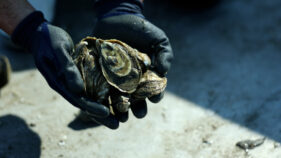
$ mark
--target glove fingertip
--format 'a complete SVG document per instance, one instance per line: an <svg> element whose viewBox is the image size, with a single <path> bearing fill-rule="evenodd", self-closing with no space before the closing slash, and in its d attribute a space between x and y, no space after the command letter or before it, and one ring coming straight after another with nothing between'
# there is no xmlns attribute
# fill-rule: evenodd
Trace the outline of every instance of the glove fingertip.
<svg viewBox="0 0 281 158"><path fill-rule="evenodd" d="M140 119L145 117L147 113L147 104L145 100L140 100L142 101L138 101L133 103L132 102L131 109L133 113L136 118Z"/></svg>
<svg viewBox="0 0 281 158"><path fill-rule="evenodd" d="M110 109L105 106L101 104L95 102L89 101L85 101L85 98L83 98L82 101L82 105L81 107L90 114L95 117L100 118L105 118L109 116L110 114Z"/></svg>
<svg viewBox="0 0 281 158"><path fill-rule="evenodd" d="M147 114L147 111L137 111L139 112L135 112L134 114L136 118L140 119L144 118Z"/></svg>
<svg viewBox="0 0 281 158"><path fill-rule="evenodd" d="M113 130L115 130L119 128L119 122L114 122L116 123L113 123L109 126L105 126Z"/></svg>
<svg viewBox="0 0 281 158"><path fill-rule="evenodd" d="M99 118L105 118L109 116L110 114L110 110L105 106L101 104L97 104L98 108L95 107L95 109L91 109L91 111L89 111L89 112Z"/></svg>
<svg viewBox="0 0 281 158"><path fill-rule="evenodd" d="M109 128L114 130L118 128L119 126L119 121L116 119L115 119L113 115L110 115L106 118L92 118L92 120Z"/></svg>
<svg viewBox="0 0 281 158"><path fill-rule="evenodd" d="M118 120L123 123L126 123L124 122L128 121L128 115L129 117L128 112L124 112L126 113L119 113L118 116Z"/></svg>
<svg viewBox="0 0 281 158"><path fill-rule="evenodd" d="M167 49L166 52L160 52L157 58L155 59L157 59L156 64L156 71L164 76L166 75L169 70L171 66L171 63L173 59L173 55L170 51L168 52L167 53Z"/></svg>
<svg viewBox="0 0 281 158"><path fill-rule="evenodd" d="M164 96L164 92L161 93L157 95L151 96L153 97L148 98L151 102L156 103L160 102L163 98Z"/></svg>

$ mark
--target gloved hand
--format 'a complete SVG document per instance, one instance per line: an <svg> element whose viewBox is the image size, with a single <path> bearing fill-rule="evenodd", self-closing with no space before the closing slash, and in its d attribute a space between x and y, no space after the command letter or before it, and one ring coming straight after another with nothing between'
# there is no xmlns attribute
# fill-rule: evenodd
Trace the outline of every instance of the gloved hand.
<svg viewBox="0 0 281 158"><path fill-rule="evenodd" d="M119 122L110 115L109 109L103 105L97 103L89 99L84 96L84 86L82 78L78 69L69 54L74 51L74 46L71 38L65 31L58 27L52 25L46 22L41 12L36 11L32 13L23 20L16 28L12 35L12 39L14 43L18 44L27 49L33 54L36 66L43 76L44 76L50 87L56 91L73 105L87 112L91 115L101 123L111 128L117 128Z"/></svg>
<svg viewBox="0 0 281 158"><path fill-rule="evenodd" d="M147 53L150 57L152 61L152 69L157 72L161 76L165 76L169 69L173 58L173 54L171 46L168 38L162 30L145 19L142 13L143 8L143 4L138 0L101 0L96 3L96 8L98 20L94 29L93 34L96 37L106 39L117 39L122 41L126 43L144 53ZM146 101L142 100L131 104L131 109L134 115L138 118L143 118L147 112L147 108ZM127 121L128 117L128 113L117 113L118 120L122 122ZM149 98L149 100L155 103L159 102L163 98L163 93L159 95Z"/></svg>

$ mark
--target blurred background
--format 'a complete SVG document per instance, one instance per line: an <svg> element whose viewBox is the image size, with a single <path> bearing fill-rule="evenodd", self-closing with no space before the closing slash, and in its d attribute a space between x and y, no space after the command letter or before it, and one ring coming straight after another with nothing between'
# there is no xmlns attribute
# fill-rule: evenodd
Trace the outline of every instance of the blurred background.
<svg viewBox="0 0 281 158"><path fill-rule="evenodd" d="M280 143L281 139L281 75L280 71L281 65L281 1L245 0L191 0L183 2L178 0L173 1L145 0L145 7L144 14L147 19L165 31L171 42L175 56L171 69L168 74L168 87L163 101L157 104L149 103L148 115L143 119L139 120L134 118L131 113L128 122L121 125L115 132L100 126L93 128L74 121L78 110L70 105L49 88L39 73L35 70L31 56L22 53L22 50L12 48L3 42L0 48L6 48L0 54L6 54L11 61L14 71L11 83L2 90L2 96L0 100L0 119L8 120L6 114L13 114L13 121L22 122L24 120L29 128L24 130L28 133L33 133L29 140L37 139L33 144L38 147L31 146L27 149L36 151L33 157L83 157L144 157L209 157L212 153L212 157L253 157L257 158L266 157L280 157L281 153ZM93 10L93 0L56 0L54 16L48 15L54 24L63 28L68 32L76 43L86 36L92 35L92 31L96 21L95 14ZM263 145L246 153L235 146L236 142L245 139L253 139L267 137ZM0 142L0 156L12 157L21 151L21 149L8 147L17 144L8 139L5 144ZM0 136L7 132L7 127L0 122ZM30 122L37 126L30 127Z"/></svg>

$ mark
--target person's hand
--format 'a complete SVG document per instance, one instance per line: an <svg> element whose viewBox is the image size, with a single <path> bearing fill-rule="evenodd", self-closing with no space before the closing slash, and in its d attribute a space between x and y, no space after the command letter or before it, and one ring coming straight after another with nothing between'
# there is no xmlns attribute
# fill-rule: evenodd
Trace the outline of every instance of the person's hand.
<svg viewBox="0 0 281 158"><path fill-rule="evenodd" d="M80 73L78 69L74 63L70 55L74 50L74 46L71 38L65 31L58 27L52 25L46 22L41 12L33 12L24 19L16 28L12 35L12 39L15 43L20 45L27 49L32 53L34 57L35 63L38 69L45 78L51 88L57 92L72 104L77 107L85 111L91 115L93 119L106 126L113 129L118 127L118 122L110 113L109 109L105 106L97 103L85 97L84 88L84 84Z"/></svg>
<svg viewBox="0 0 281 158"><path fill-rule="evenodd" d="M126 43L144 53L147 53L150 57L152 61L152 69L156 72L161 76L165 76L169 69L173 58L173 54L171 46L168 38L163 30L162 30L145 19L142 13L143 5L139 0L100 0L96 5L98 20L95 27L93 31L93 36L98 38L109 39L117 39L122 41ZM143 118L147 113L147 105L145 99L131 104L131 109L134 115L138 118ZM122 113L115 111L117 117L119 121L123 122L127 121L128 117L128 113ZM163 97L163 92L162 94L148 98L152 102L156 103L160 101Z"/></svg>

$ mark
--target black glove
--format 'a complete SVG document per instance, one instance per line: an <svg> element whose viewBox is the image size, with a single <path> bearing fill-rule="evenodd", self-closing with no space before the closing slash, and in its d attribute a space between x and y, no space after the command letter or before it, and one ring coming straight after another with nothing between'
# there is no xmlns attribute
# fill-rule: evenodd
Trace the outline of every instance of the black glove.
<svg viewBox="0 0 281 158"><path fill-rule="evenodd" d="M126 43L144 53L147 53L150 57L152 61L152 69L162 76L165 76L169 69L173 58L173 54L171 46L168 38L162 30L151 23L145 19L142 13L143 8L143 4L138 0L101 0L96 3L96 8L98 20L93 32L93 35L99 38L108 39L117 39L122 41ZM147 108L145 100L143 100L132 104L131 107L132 111L137 118L141 118L145 116L147 112ZM117 113L117 116L121 122L125 122L128 118L128 113ZM163 97L163 93L159 95L149 98L149 100L155 103L160 101Z"/></svg>
<svg viewBox="0 0 281 158"><path fill-rule="evenodd" d="M44 76L50 87L56 91L72 104L77 107L87 112L95 118L104 121L105 126L110 126L110 128L118 128L118 121L112 121L109 109L103 105L97 103L85 97L84 92L84 86L82 78L78 69L71 58L70 53L74 51L74 46L71 37L63 30L46 22L41 12L36 11L32 13L28 16L19 24L15 30L12 35L12 40L17 44L29 50L33 54L36 66L43 76Z"/></svg>

